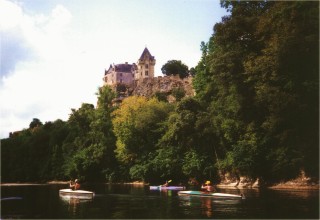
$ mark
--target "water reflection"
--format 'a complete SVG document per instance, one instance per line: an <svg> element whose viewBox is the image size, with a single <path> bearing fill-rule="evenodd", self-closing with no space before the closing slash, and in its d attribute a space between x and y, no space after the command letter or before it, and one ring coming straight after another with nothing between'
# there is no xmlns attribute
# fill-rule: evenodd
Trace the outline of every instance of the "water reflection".
<svg viewBox="0 0 320 220"><path fill-rule="evenodd" d="M172 197L173 195L173 191L171 190L164 189L166 190L162 190L152 191L151 193L156 195L157 194L161 196L162 197Z"/></svg>
<svg viewBox="0 0 320 220"><path fill-rule="evenodd" d="M212 217L213 213L212 208L212 202L211 198L203 198L202 196L201 201L201 208L202 214L206 215L208 217Z"/></svg>
<svg viewBox="0 0 320 220"><path fill-rule="evenodd" d="M78 197L66 196L61 196L60 194L60 200L64 203L65 207L67 207L68 212L71 217L75 218L79 217L79 214L83 208L82 206L81 208L81 204L88 203L93 201L93 199L83 199Z"/></svg>
<svg viewBox="0 0 320 220"><path fill-rule="evenodd" d="M242 202L242 200L238 199L219 199L207 197L203 197L183 196L179 196L179 206L181 207L185 215L194 215L198 216L200 215L205 218L211 218L218 213L214 213L217 212L220 214L223 210L223 212L236 212Z"/></svg>
<svg viewBox="0 0 320 220"><path fill-rule="evenodd" d="M84 200L77 198L59 197L59 189L65 186L60 185L52 186L25 186L1 187L2 196L0 218L49 219L111 219L115 218L130 219L199 219L204 218L241 219L319 219L319 191L301 190L277 190L263 189L259 190L249 189L219 189L219 192L235 194L243 193L247 199L239 200L234 200L218 199L206 197L178 196L176 191L152 191L147 187L142 186L98 184L96 185L87 185L86 189L95 192L95 197L91 200Z"/></svg>
<svg viewBox="0 0 320 220"><path fill-rule="evenodd" d="M212 208L213 203L211 198L205 197L194 197L186 196L183 196L179 197L180 201L179 205L183 210L186 215L194 214L198 213L202 216L210 218L213 217L213 206Z"/></svg>
<svg viewBox="0 0 320 220"><path fill-rule="evenodd" d="M290 197L303 199L307 199L314 196L314 194L320 192L317 190L303 190L285 189L273 189L269 190L274 192L284 197Z"/></svg>

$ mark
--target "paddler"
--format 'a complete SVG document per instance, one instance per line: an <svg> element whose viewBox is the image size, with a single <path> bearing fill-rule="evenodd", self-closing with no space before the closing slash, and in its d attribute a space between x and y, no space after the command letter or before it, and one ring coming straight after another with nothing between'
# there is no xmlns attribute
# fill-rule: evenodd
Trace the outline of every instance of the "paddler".
<svg viewBox="0 0 320 220"><path fill-rule="evenodd" d="M70 180L70 189L75 190L81 189L80 188L80 184L78 179L74 179L76 180L74 182Z"/></svg>
<svg viewBox="0 0 320 220"><path fill-rule="evenodd" d="M173 180L168 180L170 181L166 181L165 184L164 184L160 186L167 187L168 187L170 182Z"/></svg>
<svg viewBox="0 0 320 220"><path fill-rule="evenodd" d="M201 189L205 190L207 192L214 192L215 190L213 186L212 186L210 181L208 179L201 187Z"/></svg>

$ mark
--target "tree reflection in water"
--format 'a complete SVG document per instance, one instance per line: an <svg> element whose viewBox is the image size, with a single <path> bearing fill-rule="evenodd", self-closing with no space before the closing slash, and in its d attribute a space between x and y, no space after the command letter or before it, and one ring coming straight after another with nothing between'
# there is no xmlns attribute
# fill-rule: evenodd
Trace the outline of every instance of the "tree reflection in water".
<svg viewBox="0 0 320 220"><path fill-rule="evenodd" d="M60 196L60 198L67 206L68 204L68 210L69 216L73 218L77 218L81 209L80 205L84 203L87 203L92 201L92 199L83 199L76 197L64 196Z"/></svg>
<svg viewBox="0 0 320 220"><path fill-rule="evenodd" d="M207 197L201 197L201 213L207 216L207 217L211 217L213 216L212 203L212 199Z"/></svg>
<svg viewBox="0 0 320 220"><path fill-rule="evenodd" d="M222 209L223 211L233 212L238 208L237 204L241 203L241 200L237 199L220 199L209 197L184 196L180 196L179 198L180 202L179 201L179 206L183 208L183 211L185 215L199 216L200 215L203 217L207 218L211 218L218 214L218 216Z"/></svg>

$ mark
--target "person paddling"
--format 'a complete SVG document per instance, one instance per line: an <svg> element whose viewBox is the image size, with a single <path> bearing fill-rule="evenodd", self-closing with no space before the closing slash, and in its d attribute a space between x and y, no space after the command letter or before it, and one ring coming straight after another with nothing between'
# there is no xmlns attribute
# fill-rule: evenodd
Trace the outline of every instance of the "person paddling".
<svg viewBox="0 0 320 220"><path fill-rule="evenodd" d="M168 180L170 181L166 181L166 183L160 186L166 187L170 185L168 184L173 180Z"/></svg>
<svg viewBox="0 0 320 220"><path fill-rule="evenodd" d="M78 179L75 179L75 182L74 182L70 180L70 186L69 184L70 188L70 189L75 190L81 189L80 188L80 184Z"/></svg>
<svg viewBox="0 0 320 220"><path fill-rule="evenodd" d="M215 190L213 186L212 186L210 181L208 179L201 187L201 189L205 190L207 192L214 192Z"/></svg>

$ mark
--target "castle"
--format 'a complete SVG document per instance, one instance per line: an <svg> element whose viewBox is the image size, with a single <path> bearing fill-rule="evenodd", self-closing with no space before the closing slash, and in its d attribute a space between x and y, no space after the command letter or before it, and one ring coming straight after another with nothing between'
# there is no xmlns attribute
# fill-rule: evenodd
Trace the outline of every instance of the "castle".
<svg viewBox="0 0 320 220"><path fill-rule="evenodd" d="M156 61L147 48L145 48L137 62L137 63L128 64L128 61L123 64L114 64L110 65L108 70L105 70L105 74L103 78L104 84L105 85L114 85L119 83L121 84L125 84L129 85L131 84L136 80L147 78L153 78L154 76L154 68Z"/></svg>

